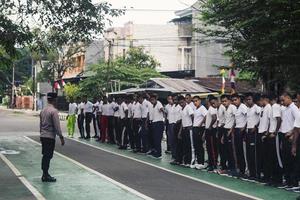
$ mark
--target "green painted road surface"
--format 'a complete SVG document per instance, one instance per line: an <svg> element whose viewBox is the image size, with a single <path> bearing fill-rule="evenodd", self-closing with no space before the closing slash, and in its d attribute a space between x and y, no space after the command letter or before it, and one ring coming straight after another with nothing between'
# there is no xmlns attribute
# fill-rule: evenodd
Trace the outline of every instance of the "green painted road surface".
<svg viewBox="0 0 300 200"><path fill-rule="evenodd" d="M285 190L262 185L263 184L258 183L254 183L230 177L222 176L216 174L198 170L176 166L170 165L169 163L171 160L170 155L163 154L163 156L161 160L154 159L148 156L133 153L130 151L119 150L116 146L100 143L94 140L84 140L74 139L74 140L86 143L103 149L112 152L129 157L163 168L188 176L211 183L230 189L236 191L240 192L259 198L269 200L294 200L300 195L293 192L289 192Z"/></svg>
<svg viewBox="0 0 300 200"><path fill-rule="evenodd" d="M48 200L79 200L77 199L94 200L98 199L105 200L120 200L129 199L135 200L140 198L131 193L92 173L68 160L57 155L54 155L54 158L51 163L50 173L59 180L55 183L42 183L40 179L41 175L40 165L41 159L41 147L23 137L11 137L0 137L0 147L5 149L18 151L21 153L14 155L5 155L29 182ZM30 195L24 185L14 185L14 184L9 187L0 187L0 199L7 200L14 199L27 200ZM7 166L3 168L3 163L0 162L1 173L5 173L9 172ZM19 197L23 195L23 199ZM4 198L9 196L11 198ZM1 179L0 182L4 183ZM15 195L12 198L11 195Z"/></svg>

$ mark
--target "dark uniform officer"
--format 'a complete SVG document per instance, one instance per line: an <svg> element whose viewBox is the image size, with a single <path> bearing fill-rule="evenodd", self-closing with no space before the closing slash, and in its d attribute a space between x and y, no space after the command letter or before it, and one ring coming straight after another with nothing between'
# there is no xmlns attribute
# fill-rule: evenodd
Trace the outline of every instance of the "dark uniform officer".
<svg viewBox="0 0 300 200"><path fill-rule="evenodd" d="M56 102L57 93L48 93L47 95L48 103L47 107L46 107L41 111L40 116L40 139L42 146L42 156L43 154L42 160L41 167L43 171L42 181L45 182L55 182L56 180L55 178L50 176L48 172L51 158L53 157L53 154L55 146L55 138L57 134L59 136L61 141L61 145L64 145L64 140L61 129L60 124L58 112L56 108L54 106Z"/></svg>

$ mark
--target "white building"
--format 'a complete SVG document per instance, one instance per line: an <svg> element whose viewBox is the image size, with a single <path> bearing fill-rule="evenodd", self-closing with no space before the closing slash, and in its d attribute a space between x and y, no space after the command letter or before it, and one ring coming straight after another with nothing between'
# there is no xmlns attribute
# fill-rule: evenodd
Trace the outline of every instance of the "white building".
<svg viewBox="0 0 300 200"><path fill-rule="evenodd" d="M135 24L132 22L128 22L123 27L119 27L111 28L107 30L105 36L106 40L105 51L105 58L107 61L109 53L108 46L108 41L112 41L112 51L111 49L112 57L114 58L125 55L125 52L131 47L144 47L146 53L151 55L159 62L161 66L157 70L161 72L176 71L180 70L185 67L181 67L181 52L179 52L178 48L185 45L183 40L182 42L178 37L178 26L174 24L158 25L151 25Z"/></svg>

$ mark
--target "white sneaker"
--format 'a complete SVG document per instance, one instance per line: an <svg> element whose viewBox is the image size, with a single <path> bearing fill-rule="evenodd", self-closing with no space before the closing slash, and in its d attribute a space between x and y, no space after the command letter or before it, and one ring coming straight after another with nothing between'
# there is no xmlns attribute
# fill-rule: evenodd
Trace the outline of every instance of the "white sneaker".
<svg viewBox="0 0 300 200"><path fill-rule="evenodd" d="M195 163L194 165L190 165L191 170L192 169L195 169L196 167Z"/></svg>
<svg viewBox="0 0 300 200"><path fill-rule="evenodd" d="M200 164L196 164L196 169L201 170L205 168L205 165Z"/></svg>

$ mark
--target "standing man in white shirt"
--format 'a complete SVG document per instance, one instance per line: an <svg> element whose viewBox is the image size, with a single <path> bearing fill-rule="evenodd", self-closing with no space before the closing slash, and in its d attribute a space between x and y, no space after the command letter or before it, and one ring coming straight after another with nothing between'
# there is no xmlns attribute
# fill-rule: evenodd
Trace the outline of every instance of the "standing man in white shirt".
<svg viewBox="0 0 300 200"><path fill-rule="evenodd" d="M185 99L187 104L194 110L195 108L195 106L193 102L193 98L192 98L191 94L186 94Z"/></svg>
<svg viewBox="0 0 300 200"><path fill-rule="evenodd" d="M121 144L121 135L122 129L120 115L120 107L122 102L121 97L117 97L116 99L115 97L114 110L114 134L116 141L117 145L120 146Z"/></svg>
<svg viewBox="0 0 300 200"><path fill-rule="evenodd" d="M72 138L74 137L75 128L76 116L77 108L77 104L73 101L72 97L70 100L68 112L67 119L68 136Z"/></svg>
<svg viewBox="0 0 300 200"><path fill-rule="evenodd" d="M77 116L77 123L80 135L79 139L80 137L80 139L84 139L84 110L83 112L84 108L84 105L83 100L82 102L80 98L78 98Z"/></svg>
<svg viewBox="0 0 300 200"><path fill-rule="evenodd" d="M93 108L93 112L92 110L93 116L92 120L93 124L94 132L95 133L93 137L94 138L98 138L98 128L97 113L99 103L98 98L99 97L95 97L93 103L94 101Z"/></svg>
<svg viewBox="0 0 300 200"><path fill-rule="evenodd" d="M217 167L217 162L218 157L217 152L217 139L216 141L217 127L217 98L212 96L208 99L209 105L208 111L206 115L205 126L205 135L206 147L208 155L208 171L213 171L218 168Z"/></svg>
<svg viewBox="0 0 300 200"><path fill-rule="evenodd" d="M292 188L298 186L298 183L292 175L295 162L295 160L291 153L292 147L292 143L294 135L294 127L296 120L299 116L299 110L297 106L293 103L291 95L287 93L285 93L281 95L281 99L283 103L283 104L286 108L282 110L282 120L280 132L282 133L282 154L283 162L284 174L286 181L286 187Z"/></svg>
<svg viewBox="0 0 300 200"><path fill-rule="evenodd" d="M115 109L114 111L115 107L115 102L114 102L112 97L108 97L108 113L107 114L108 118L108 143L113 144L115 144L114 127L114 117Z"/></svg>
<svg viewBox="0 0 300 200"><path fill-rule="evenodd" d="M165 107L166 119L167 117L168 122L167 133L170 143L172 159L175 159L176 157L176 141L174 132L174 128L177 121L176 116L176 106L174 103L173 95L168 95L167 99L168 103Z"/></svg>
<svg viewBox="0 0 300 200"><path fill-rule="evenodd" d="M108 122L109 106L108 101L106 96L103 96L103 102L102 107L101 105L99 112L100 110L100 124L101 122L100 136L98 141L101 141L102 143L106 142L106 141L108 134Z"/></svg>
<svg viewBox="0 0 300 200"><path fill-rule="evenodd" d="M130 148L132 150L136 149L135 148L135 140L133 128L133 108L134 100L133 96L128 95L127 97L128 101L127 103L128 109L128 130L127 130L129 142Z"/></svg>
<svg viewBox="0 0 300 200"><path fill-rule="evenodd" d="M256 151L255 144L258 127L261 110L261 109L254 101L254 95L251 93L249 93L245 95L246 101L247 107L248 105L247 118L247 124L246 143L246 147L247 161L249 173L249 179L253 180L256 176L256 162L255 149Z"/></svg>
<svg viewBox="0 0 300 200"><path fill-rule="evenodd" d="M226 109L224 105L221 103L220 102L218 106L217 121L217 125L218 123L217 130L217 139L218 153L220 157L220 162L221 168L218 172L219 174L223 174L227 172L226 170L228 169L227 164L227 152L226 148L227 148L226 144L222 140L227 133L225 127L224 129L225 123L225 113ZM223 98L224 100L224 95L221 96L221 102Z"/></svg>
<svg viewBox="0 0 300 200"><path fill-rule="evenodd" d="M186 100L184 97L180 96L178 100L179 100L179 103L182 109L181 114L182 130L181 134L182 138L182 147L183 153L182 151L183 157L183 165L187 167L189 167L191 166L191 162L194 155L193 156L194 151L193 142L192 134L193 136L192 129L193 123L194 111L191 106L187 104Z"/></svg>
<svg viewBox="0 0 300 200"><path fill-rule="evenodd" d="M221 140L225 147L225 151L227 152L228 168L228 174L235 176L237 175L236 168L237 168L236 163L236 161L233 149L233 142L234 142L233 138L235 123L235 118L236 106L232 104L231 97L227 95L223 95L225 96L222 96L222 103L225 107L226 108L225 113L225 123L224 128L226 129L226 133Z"/></svg>
<svg viewBox="0 0 300 200"><path fill-rule="evenodd" d="M266 180L261 178L261 174L263 171L265 175L266 166L266 162L268 162L268 158L266 156L265 151L266 153L265 143L265 139L267 138L269 130L271 117L272 113L272 108L270 104L269 96L267 95L262 95L261 98L261 106L262 108L260 116L260 120L258 129L258 133L256 139L256 170L257 174L256 176L258 180L262 182L266 182Z"/></svg>
<svg viewBox="0 0 300 200"><path fill-rule="evenodd" d="M138 98L135 97L135 100L132 107L133 115L133 124L134 140L134 147L133 152L136 153L141 152L141 138L142 120L142 112L141 105L138 101Z"/></svg>
<svg viewBox="0 0 300 200"><path fill-rule="evenodd" d="M127 148L128 140L128 123L129 125L128 116L128 105L127 107L128 100L127 98L123 99L124 98L120 98L121 103L120 106L119 112L120 114L120 118L121 134L120 138L119 149L125 149Z"/></svg>
<svg viewBox="0 0 300 200"><path fill-rule="evenodd" d="M194 112L193 131L193 139L195 152L196 158L192 164L192 169L194 165L196 169L202 169L205 167L204 164L205 159L204 158L205 150L204 152L203 142L202 138L205 130L205 120L208 110L201 104L201 100L199 96L195 96L193 97L193 101L195 108Z"/></svg>
<svg viewBox="0 0 300 200"><path fill-rule="evenodd" d="M241 98L238 94L233 94L232 97L233 104L237 107L237 109L235 113L235 121L234 140L234 144L236 155L237 162L237 166L239 170L240 176L244 176L245 175L246 165L244 154L243 142L246 134L247 117L247 113L248 109L246 105L242 103Z"/></svg>
<svg viewBox="0 0 300 200"><path fill-rule="evenodd" d="M161 144L163 135L164 127L164 110L163 106L160 101L157 100L157 96L156 94L152 94L150 97L150 101L153 105L153 119L152 123L153 133L153 138L154 150L151 155L155 158L161 158L162 152Z"/></svg>
<svg viewBox="0 0 300 200"><path fill-rule="evenodd" d="M84 104L85 102L84 109L85 121L86 135L85 139L90 139L90 124L92 120L93 116L93 104L89 101L88 100L87 96L85 96L84 99Z"/></svg>
<svg viewBox="0 0 300 200"><path fill-rule="evenodd" d="M153 105L150 105L148 100L147 99L147 95L148 94L144 93L140 95L139 96L139 102L141 105L142 118L140 119L142 120L141 125L142 129L141 130L141 135L142 147L141 152L143 153L147 153L149 149L149 138L148 131L149 113L149 107L152 106L153 108Z"/></svg>
<svg viewBox="0 0 300 200"><path fill-rule="evenodd" d="M299 114L295 120L294 127L294 131L293 129L294 135L292 145L292 157L293 155L295 159L294 170L293 168L292 178L297 181L300 177L300 143L299 139L300 129L300 112ZM300 191L299 189L295 190L295 191L299 192ZM300 195L297 199L297 200L300 199ZM299 92L298 94L299 96L300 97Z"/></svg>

